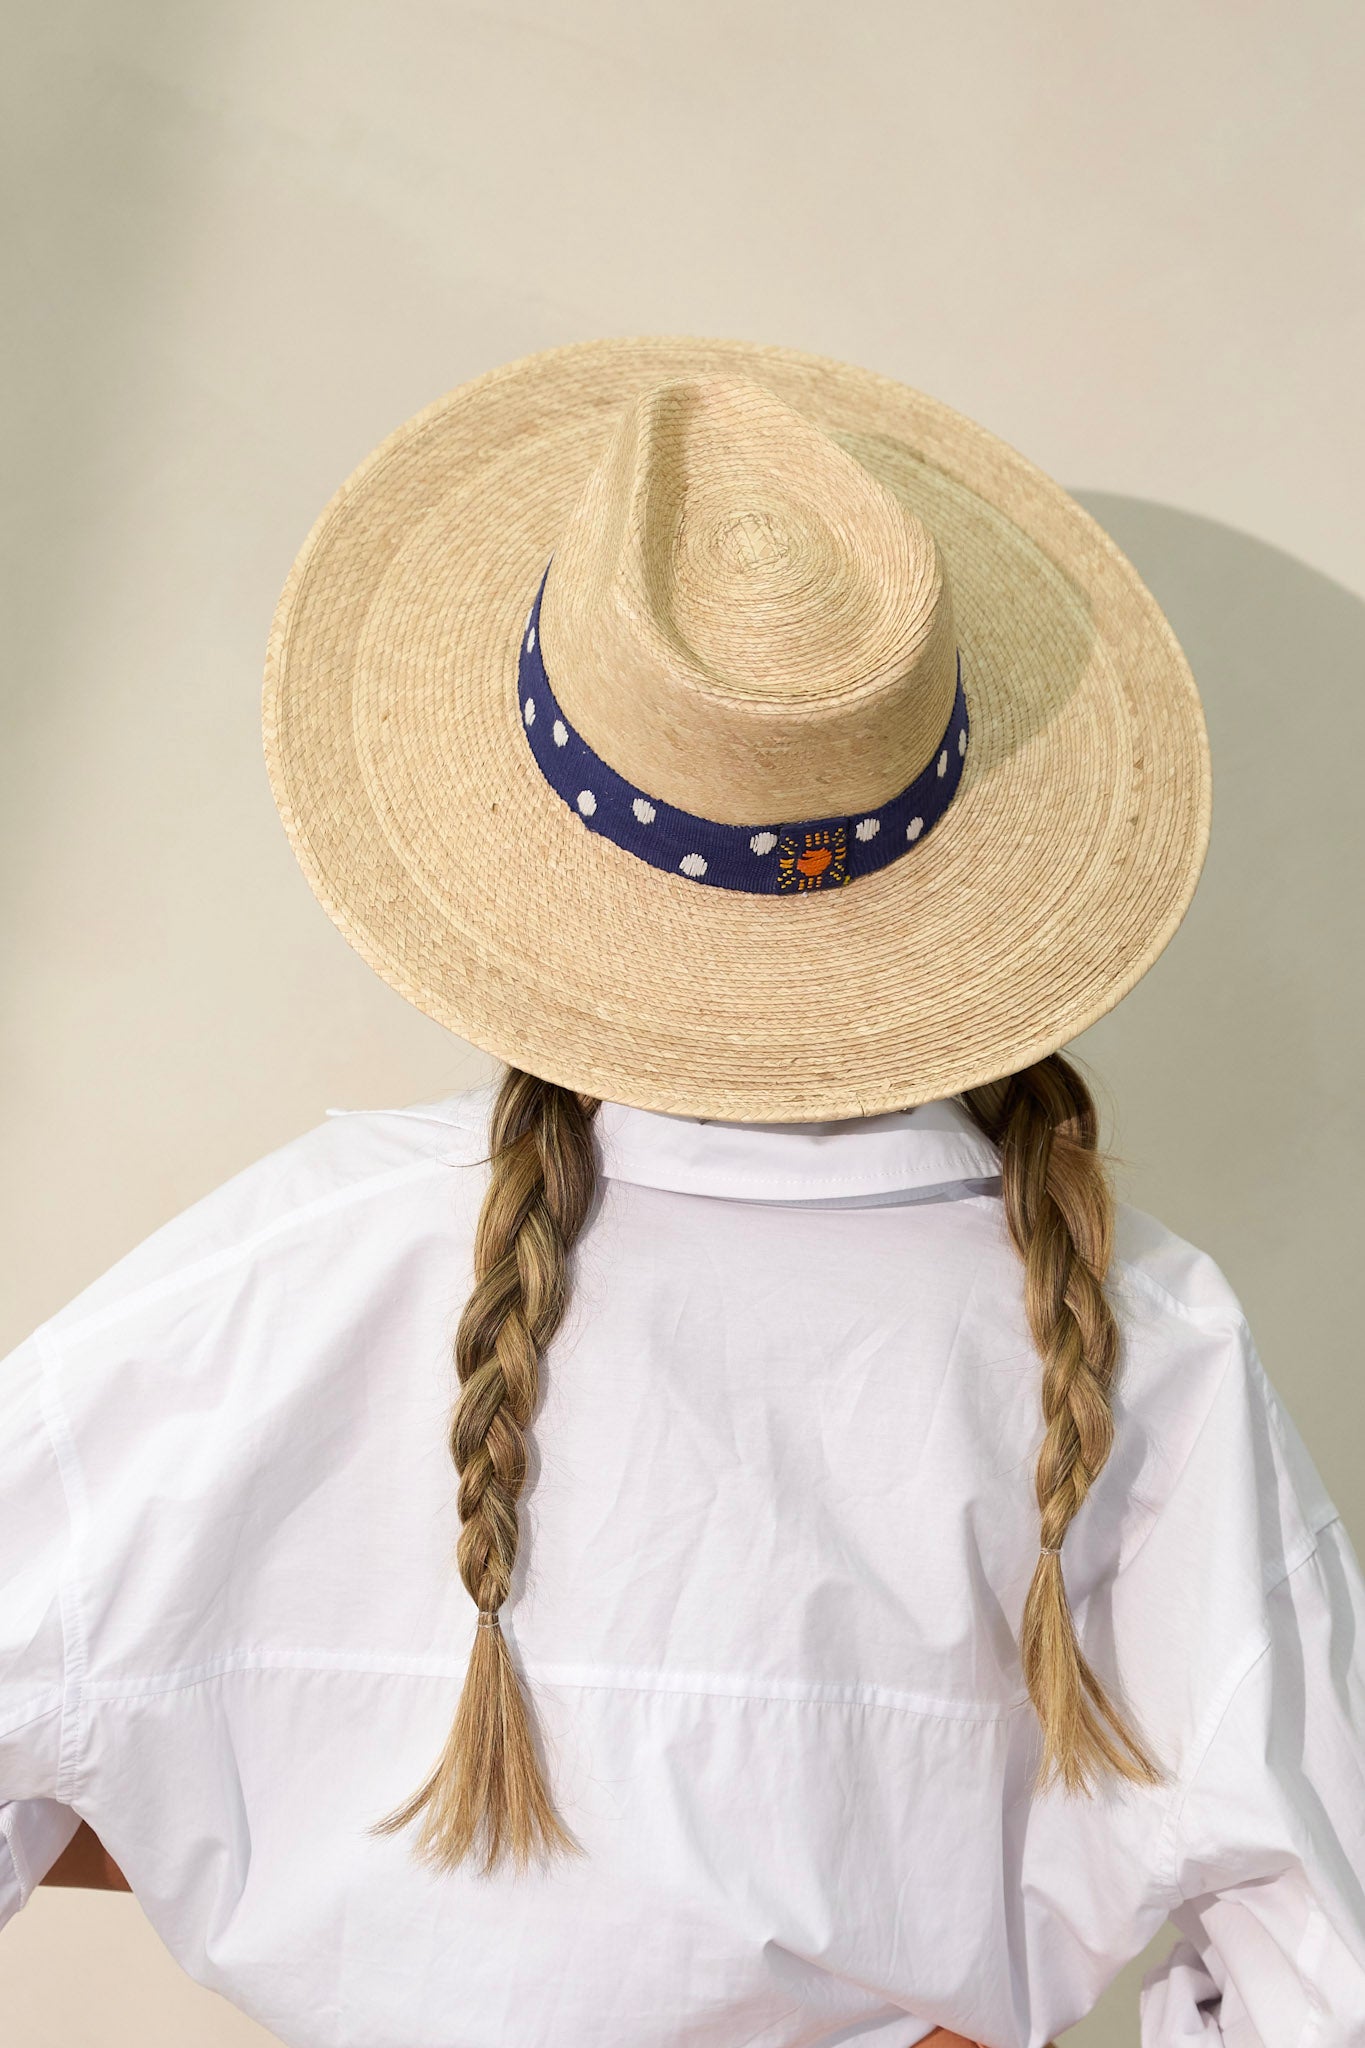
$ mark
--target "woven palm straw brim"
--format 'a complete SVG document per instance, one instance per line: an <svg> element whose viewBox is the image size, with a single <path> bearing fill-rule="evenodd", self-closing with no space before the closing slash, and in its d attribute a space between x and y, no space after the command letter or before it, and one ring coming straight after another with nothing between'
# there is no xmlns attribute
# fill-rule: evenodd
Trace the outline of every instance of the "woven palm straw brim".
<svg viewBox="0 0 1365 2048"><path fill-rule="evenodd" d="M1129 561L1065 490L997 438L927 395L871 372L786 349L735 342L649 337L591 342L526 357L459 387L396 430L342 486L311 532L279 600L266 663L264 742L274 796L307 880L347 939L379 974L421 1010L495 1057L582 1092L654 1110L751 1122L841 1118L930 1101L1016 1070L1064 1044L1129 991L1173 936L1194 892L1209 835L1210 779L1204 723L1192 675L1168 623ZM706 886L653 866L586 826L541 776L520 724L516 659L524 621L564 523L625 404L667 378L748 377L821 428L914 511L936 538L952 594L972 735L957 798L923 845L839 890L768 896Z"/></svg>

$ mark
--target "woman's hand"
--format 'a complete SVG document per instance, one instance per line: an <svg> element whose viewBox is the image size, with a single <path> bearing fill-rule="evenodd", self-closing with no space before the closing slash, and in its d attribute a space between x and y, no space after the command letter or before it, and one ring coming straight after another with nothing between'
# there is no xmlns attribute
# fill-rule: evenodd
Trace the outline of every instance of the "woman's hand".
<svg viewBox="0 0 1365 2048"><path fill-rule="evenodd" d="M39 1880L41 1885L74 1887L130 1892L131 1887L92 1829L83 1821L73 1837L43 1878Z"/></svg>

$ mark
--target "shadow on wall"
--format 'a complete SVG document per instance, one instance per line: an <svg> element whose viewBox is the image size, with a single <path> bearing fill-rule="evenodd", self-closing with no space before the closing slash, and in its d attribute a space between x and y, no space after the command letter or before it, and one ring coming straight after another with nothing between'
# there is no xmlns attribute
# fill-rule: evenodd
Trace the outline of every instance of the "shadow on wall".
<svg viewBox="0 0 1365 2048"><path fill-rule="evenodd" d="M1149 582L1187 653L1205 704L1214 769L1213 832L1207 867L1186 922L1155 969L1118 1009L1075 1042L1114 1104L1111 1126L1128 1197L1215 1256L1241 1297L1269 1372L1293 1413L1359 1546L1365 1533L1360 1453L1365 1443L1365 1396L1355 1364L1354 1274L1365 1249L1358 1035L1365 998L1360 885L1365 868L1365 602L1298 561L1237 531L1169 507L1101 493L1076 493Z"/></svg>
<svg viewBox="0 0 1365 2048"><path fill-rule="evenodd" d="M1194 670L1208 716L1215 808L1209 858L1192 909L1161 961L1116 1010L1074 1042L1107 1100L1121 1192L1216 1257L1242 1301L1271 1378L1294 1416L1357 1547L1365 1551L1365 1389L1356 1365L1355 1274L1365 1252L1358 1022L1365 1008L1361 902L1365 855L1365 602L1297 560L1233 529L1166 506L1103 493L1074 493L1131 559L1165 610ZM1167 1929L1124 1971L1092 2014L1065 2035L1066 2048L1136 2048L1138 1984L1174 1938Z"/></svg>

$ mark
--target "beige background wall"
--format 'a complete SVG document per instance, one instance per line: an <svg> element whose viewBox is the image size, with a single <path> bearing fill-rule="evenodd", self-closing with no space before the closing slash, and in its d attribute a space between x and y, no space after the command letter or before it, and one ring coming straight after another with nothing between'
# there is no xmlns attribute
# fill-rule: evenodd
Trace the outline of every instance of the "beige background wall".
<svg viewBox="0 0 1365 2048"><path fill-rule="evenodd" d="M62 0L10 13L0 142L8 161L7 516L12 522L0 872L4 914L2 1350L162 1220L335 1104L403 1103L465 1084L489 1064L409 1009L349 953L295 870L271 806L258 746L258 673L273 601L298 543L333 486L388 429L448 386L518 353L598 333L665 331L766 338L852 358L925 387L992 427L1076 490L1148 576L1187 646L1210 712L1217 788L1214 848L1196 907L1157 970L1083 1045L1108 1081L1129 1192L1221 1258L1359 1545L1365 1542L1357 1290L1362 1248L1359 928L1365 656L1360 366L1365 357L1359 121L1365 22L1352 4L966 0L520 0L481 6L410 0ZM0 1947L5 2048L243 2048L266 2037L171 1966L130 1899L41 1892ZM1137 2041L1132 1971L1068 2044L1125 2048Z"/></svg>

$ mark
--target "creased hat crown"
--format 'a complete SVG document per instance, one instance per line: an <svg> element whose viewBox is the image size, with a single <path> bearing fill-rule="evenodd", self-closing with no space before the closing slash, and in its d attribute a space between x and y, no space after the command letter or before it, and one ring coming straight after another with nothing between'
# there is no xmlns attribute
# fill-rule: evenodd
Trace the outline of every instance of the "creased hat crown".
<svg viewBox="0 0 1365 2048"><path fill-rule="evenodd" d="M630 782L668 803L725 824L873 809L914 780L939 746L956 688L954 621L942 559L927 526L829 435L753 382L711 377L663 382L627 405L556 544L540 614L541 646L557 699L586 742Z"/></svg>
<svg viewBox="0 0 1365 2048"><path fill-rule="evenodd" d="M1136 570L1080 504L1018 451L928 393L858 366L758 342L646 335L584 342L492 368L405 422L341 485L299 553L277 606L266 662L263 733L273 792L304 873L346 938L406 999L495 1058L595 1097L683 1115L779 1122L866 1115L935 1099L1014 1072L1065 1043L1111 1008L1155 961L1189 905L1207 845L1212 785L1198 690L1172 629Z"/></svg>

